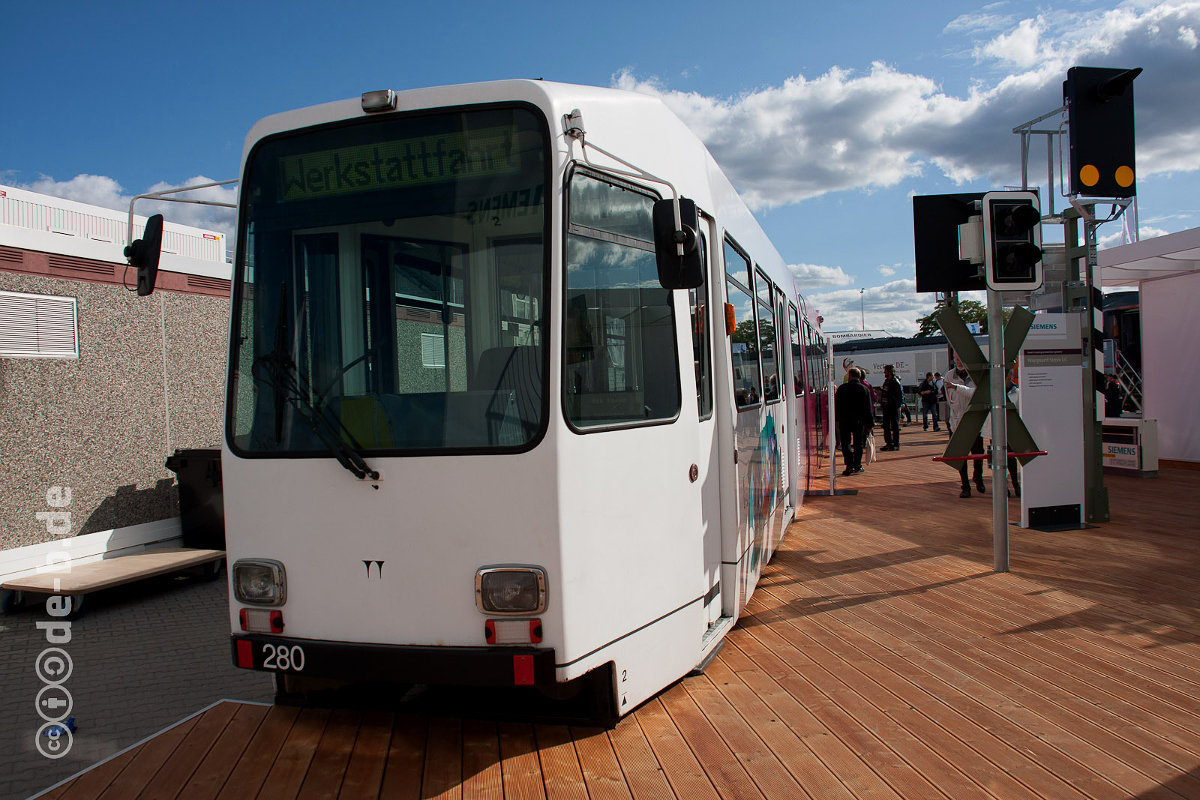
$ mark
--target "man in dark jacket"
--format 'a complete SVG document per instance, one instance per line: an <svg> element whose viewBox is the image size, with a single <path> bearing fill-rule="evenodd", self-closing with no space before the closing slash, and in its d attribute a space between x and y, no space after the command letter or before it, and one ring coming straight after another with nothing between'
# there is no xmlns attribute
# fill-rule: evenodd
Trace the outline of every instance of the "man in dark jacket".
<svg viewBox="0 0 1200 800"><path fill-rule="evenodd" d="M1105 401L1105 416L1108 417L1118 418L1122 416L1124 401L1124 392L1116 375L1112 373L1107 373L1107 384L1104 391Z"/></svg>
<svg viewBox="0 0 1200 800"><path fill-rule="evenodd" d="M885 445L882 449L886 451L894 451L899 449L899 422L900 410L903 403L903 388L899 380L895 377L893 365L889 364L884 366L884 379L880 392L880 401L882 416Z"/></svg>
<svg viewBox="0 0 1200 800"><path fill-rule="evenodd" d="M927 372L925 378L918 386L918 394L920 398L922 420L924 429L928 431L928 416L932 414L935 432L939 430L938 397L938 390L934 382L932 372Z"/></svg>
<svg viewBox="0 0 1200 800"><path fill-rule="evenodd" d="M846 466L842 474L846 476L864 471L861 463L866 435L872 429L874 424L872 404L869 392L861 382L861 372L853 366L849 371L847 382L842 384L835 393L835 413L840 433L843 459Z"/></svg>

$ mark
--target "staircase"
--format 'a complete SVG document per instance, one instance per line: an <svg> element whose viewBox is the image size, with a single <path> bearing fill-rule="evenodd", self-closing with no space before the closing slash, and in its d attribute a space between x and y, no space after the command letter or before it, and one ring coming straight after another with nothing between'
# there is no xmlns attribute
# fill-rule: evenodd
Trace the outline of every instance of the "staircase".
<svg viewBox="0 0 1200 800"><path fill-rule="evenodd" d="M1115 370L1119 382L1126 395L1125 402L1127 406L1132 404L1137 413L1141 414L1143 410L1143 385L1141 376L1119 351L1115 351Z"/></svg>

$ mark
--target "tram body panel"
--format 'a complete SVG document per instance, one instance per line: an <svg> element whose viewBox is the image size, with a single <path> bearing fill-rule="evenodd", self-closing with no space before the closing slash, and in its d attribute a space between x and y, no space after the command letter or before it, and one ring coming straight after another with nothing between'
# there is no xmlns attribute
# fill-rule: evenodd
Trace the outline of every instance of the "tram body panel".
<svg viewBox="0 0 1200 800"><path fill-rule="evenodd" d="M555 582L561 574L556 497L544 490L554 482L554 466L545 449L505 457L374 459L383 477L378 489L355 479L331 459L243 459L226 452L222 462L225 506L238 512L227 517L227 558L231 564L243 559L276 559L286 568L287 594L282 610L288 638L409 645L484 646L483 617L476 607L473 582L478 568L500 564L528 564L543 567L552 583L548 590L552 600L543 616L546 644L561 641L561 593ZM231 629L240 630L239 611L245 604L231 602Z"/></svg>

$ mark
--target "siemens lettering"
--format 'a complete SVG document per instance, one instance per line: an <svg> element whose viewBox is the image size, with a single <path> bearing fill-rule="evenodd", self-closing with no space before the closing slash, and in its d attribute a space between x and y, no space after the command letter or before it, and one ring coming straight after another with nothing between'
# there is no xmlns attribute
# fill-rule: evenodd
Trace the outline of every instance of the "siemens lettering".
<svg viewBox="0 0 1200 800"><path fill-rule="evenodd" d="M485 177L519 172L521 166L512 128L503 127L460 133L423 137L379 144L342 148L278 159L278 176L281 201L289 201L428 184L464 177Z"/></svg>

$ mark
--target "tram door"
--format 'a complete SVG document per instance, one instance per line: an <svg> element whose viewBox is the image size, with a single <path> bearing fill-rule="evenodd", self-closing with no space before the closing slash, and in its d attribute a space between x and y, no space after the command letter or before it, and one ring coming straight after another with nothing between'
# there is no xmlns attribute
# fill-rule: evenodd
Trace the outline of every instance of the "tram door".
<svg viewBox="0 0 1200 800"><path fill-rule="evenodd" d="M712 300L714 289L711 278L721 272L711 264L716 257L711 243L717 241L714 222L710 217L700 214L701 244L705 274L704 286L689 291L690 317L698 421L697 473L696 481L700 496L704 577L702 586L705 608L704 618L707 626L713 625L722 616L721 581L721 513L719 451L714 403L713 359L714 331L724 332L723 304Z"/></svg>
<svg viewBox="0 0 1200 800"><path fill-rule="evenodd" d="M783 437L787 443L783 485L782 490L786 493L785 508L797 508L800 503L799 491L804 482L805 474L800 437L803 433L801 399L797 390L803 377L797 357L798 343L798 332L794 307L790 307L783 293L779 292L777 299L777 318L782 322L779 337L782 364L787 378L781 382L785 393L787 429Z"/></svg>

